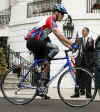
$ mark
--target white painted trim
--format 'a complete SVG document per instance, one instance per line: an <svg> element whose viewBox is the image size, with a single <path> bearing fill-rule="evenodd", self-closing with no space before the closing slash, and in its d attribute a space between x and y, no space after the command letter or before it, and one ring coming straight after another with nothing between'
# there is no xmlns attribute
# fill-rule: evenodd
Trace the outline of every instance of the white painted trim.
<svg viewBox="0 0 100 112"><path fill-rule="evenodd" d="M73 14L72 17L73 19L82 20L87 20L85 19L92 20L100 20L100 13L88 13L80 14L76 13L78 14Z"/></svg>

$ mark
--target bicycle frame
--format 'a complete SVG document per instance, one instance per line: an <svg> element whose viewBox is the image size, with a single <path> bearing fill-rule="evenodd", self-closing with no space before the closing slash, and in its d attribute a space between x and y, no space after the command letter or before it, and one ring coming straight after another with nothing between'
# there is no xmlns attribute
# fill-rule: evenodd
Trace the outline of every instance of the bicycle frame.
<svg viewBox="0 0 100 112"><path fill-rule="evenodd" d="M69 70L74 81L76 82L73 71L72 70L71 61L70 63L69 56L67 54L68 51L65 51L66 55L66 57L60 58L55 58L51 60L62 60L66 59L66 62L61 68L54 76L53 74L53 78L52 76L47 84L48 87L51 83L52 83L54 79L56 79L57 76L63 71L64 71L64 69L68 67ZM33 63L29 68L29 71L23 76L18 85L20 87L29 88L33 88L34 90L34 87L30 86L23 85L22 82L25 80L32 68L39 64L40 62L44 62L47 60L45 59L37 59L39 60L35 59Z"/></svg>

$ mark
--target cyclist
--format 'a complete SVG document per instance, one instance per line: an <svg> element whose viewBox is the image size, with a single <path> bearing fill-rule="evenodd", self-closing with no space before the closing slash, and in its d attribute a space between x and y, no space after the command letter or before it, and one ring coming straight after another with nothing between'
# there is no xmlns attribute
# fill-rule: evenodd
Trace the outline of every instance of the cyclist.
<svg viewBox="0 0 100 112"><path fill-rule="evenodd" d="M25 38L27 40L27 44L26 45L29 50L33 52L35 58L39 59L42 58L46 58L50 59L54 57L59 51L59 47L58 49L57 45L55 45L51 43L49 38L48 36L52 31L59 40L62 44L69 48L76 49L78 48L76 44L72 43L69 39L62 34L61 33L57 26L56 21L61 21L63 18L65 13L66 15L67 13L66 7L65 9L64 6L63 6L59 4L57 5L55 5L53 11L52 10L52 15L46 18L46 20L43 20L42 24L38 26L33 28L32 31L29 32Z"/></svg>

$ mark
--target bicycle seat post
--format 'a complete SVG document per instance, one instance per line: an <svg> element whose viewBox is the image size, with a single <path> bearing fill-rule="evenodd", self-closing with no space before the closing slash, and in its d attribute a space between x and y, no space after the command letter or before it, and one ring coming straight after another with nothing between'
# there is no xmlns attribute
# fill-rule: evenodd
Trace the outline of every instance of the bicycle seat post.
<svg viewBox="0 0 100 112"><path fill-rule="evenodd" d="M68 51L66 49L65 52L66 57L68 57Z"/></svg>

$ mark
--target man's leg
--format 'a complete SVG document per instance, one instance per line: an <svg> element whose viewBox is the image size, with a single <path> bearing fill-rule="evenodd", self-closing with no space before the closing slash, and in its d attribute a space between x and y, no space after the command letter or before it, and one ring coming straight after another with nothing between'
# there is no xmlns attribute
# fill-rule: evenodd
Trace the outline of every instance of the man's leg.
<svg viewBox="0 0 100 112"><path fill-rule="evenodd" d="M81 71L80 74L80 86L79 84L80 90L80 95L85 95L85 88L86 88L85 84L86 82L85 77L86 77L83 71Z"/></svg>
<svg viewBox="0 0 100 112"><path fill-rule="evenodd" d="M31 39L27 40L27 48L31 51L32 51L35 57L35 59L38 58L36 59L47 58L48 52L48 50L46 46L46 42L39 40L38 40Z"/></svg>
<svg viewBox="0 0 100 112"><path fill-rule="evenodd" d="M100 100L100 65L99 67L97 66L96 65L95 73L95 77L96 85L95 86L97 90L99 98Z"/></svg>
<svg viewBox="0 0 100 112"><path fill-rule="evenodd" d="M33 52L35 60L36 59L47 58L48 54L48 49L46 45L46 42L39 40L29 39L31 40L27 40L27 48L31 51ZM43 94L39 95L39 93L37 90L37 95L38 95L45 98L45 99L49 99L51 97L47 97L49 96ZM43 84L45 87L45 79L43 79ZM42 65L41 64L41 66L42 66Z"/></svg>
<svg viewBox="0 0 100 112"><path fill-rule="evenodd" d="M48 54L48 58L52 59L59 51L59 50L58 46L49 42L47 43L48 51L49 51Z"/></svg>
<svg viewBox="0 0 100 112"><path fill-rule="evenodd" d="M87 98L91 98L91 77L86 74L86 75L85 79L86 77L85 81L86 79L85 83L86 81L86 87L85 85L86 89L86 96Z"/></svg>
<svg viewBox="0 0 100 112"><path fill-rule="evenodd" d="M80 95L85 95L85 91L86 87L85 86L86 81L85 78L86 80L85 76L86 77L83 71L80 71ZM84 67L82 68L86 67L84 56L83 56L81 64L81 67Z"/></svg>
<svg viewBox="0 0 100 112"><path fill-rule="evenodd" d="M58 47L55 45L49 42L46 42L46 47L48 50L48 54L46 58L48 59L52 59L59 51ZM46 65L46 66L43 71L44 75L44 85L45 87L48 82L49 82L50 76L50 64L49 61ZM45 94L45 99L49 99L50 97L46 95Z"/></svg>

